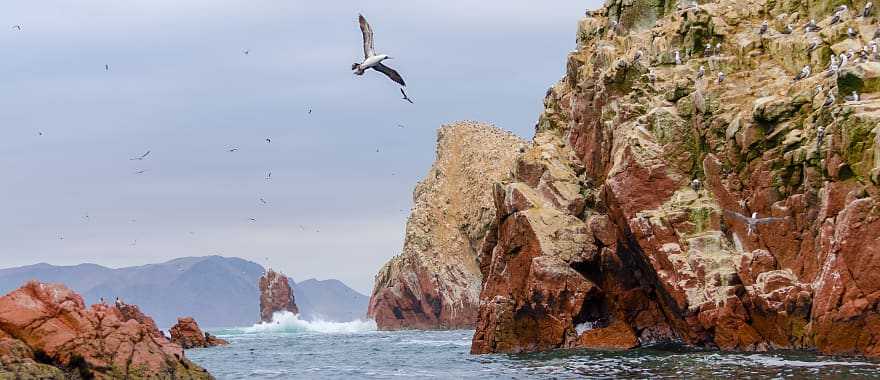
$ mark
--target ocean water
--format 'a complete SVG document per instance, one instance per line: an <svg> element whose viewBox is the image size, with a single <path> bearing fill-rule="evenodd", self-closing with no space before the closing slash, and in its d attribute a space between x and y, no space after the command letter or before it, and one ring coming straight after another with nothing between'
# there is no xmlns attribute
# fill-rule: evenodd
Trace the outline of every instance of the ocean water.
<svg viewBox="0 0 880 380"><path fill-rule="evenodd" d="M242 328L210 330L214 334L230 341L230 346L186 351L188 357L206 368L219 379L558 379L581 378L608 379L632 378L637 379L703 379L707 378L742 379L750 378L831 379L880 378L880 362L866 359L830 357L800 352L748 353L738 354L694 350L681 347L657 347L618 352L582 350L512 355L469 355L472 331L419 331L379 332L371 320L343 323L301 321L292 314L277 315L275 322Z"/></svg>

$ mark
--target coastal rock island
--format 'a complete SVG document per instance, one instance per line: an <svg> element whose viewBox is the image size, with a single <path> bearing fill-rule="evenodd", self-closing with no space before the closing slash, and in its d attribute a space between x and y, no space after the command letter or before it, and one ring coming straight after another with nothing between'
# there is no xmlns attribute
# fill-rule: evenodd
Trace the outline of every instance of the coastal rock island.
<svg viewBox="0 0 880 380"><path fill-rule="evenodd" d="M832 22L838 2L822 1L781 2L755 1L662 2L613 0L579 21L576 50L567 56L565 76L547 92L531 146L515 160L513 178L499 182L492 191L495 219L479 251L483 282L472 353L535 351L574 347L627 349L661 341L728 350L815 349L824 354L880 356L880 92L880 62L868 46L879 30L876 14L861 16L864 1L855 1ZM822 30L808 31L803 27L812 18ZM829 72L831 57L846 64ZM808 64L813 72L797 78ZM861 99L845 99L856 90Z"/></svg>
<svg viewBox="0 0 880 380"><path fill-rule="evenodd" d="M203 348L228 345L227 341L216 337L207 332L203 332L196 321L191 317L183 317L178 319L178 323L169 329L172 342L178 344L184 349L199 348Z"/></svg>
<svg viewBox="0 0 880 380"><path fill-rule="evenodd" d="M100 303L87 308L81 296L61 284L46 284L33 281L0 298L0 378L17 378L148 379L213 379L208 372L185 358L182 348L168 340L149 319L136 308L112 306ZM120 302L119 306L131 306Z"/></svg>
<svg viewBox="0 0 880 380"><path fill-rule="evenodd" d="M288 277L269 268L259 281L260 297L260 317L262 322L272 322L273 313L287 311L298 315L299 310L295 302L294 293L289 283Z"/></svg>
<svg viewBox="0 0 880 380"><path fill-rule="evenodd" d="M436 160L426 176L416 187L413 194L414 205L407 223L403 251L383 266L377 275L369 306L368 315L375 320L379 328L384 330L405 329L442 329L473 328L476 319L482 277L477 259L480 243L495 219L491 190L493 184L509 177L510 168L524 141L512 134L486 124L471 122L460 122L440 127L437 139Z"/></svg>

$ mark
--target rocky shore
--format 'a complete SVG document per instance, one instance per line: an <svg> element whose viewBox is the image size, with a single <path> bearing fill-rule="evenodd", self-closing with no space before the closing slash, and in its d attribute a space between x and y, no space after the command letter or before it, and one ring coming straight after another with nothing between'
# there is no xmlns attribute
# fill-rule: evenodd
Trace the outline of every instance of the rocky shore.
<svg viewBox="0 0 880 380"><path fill-rule="evenodd" d="M179 322L169 329L171 343L172 342L179 345L184 349L199 348L203 348L228 345L228 342L220 338L214 336L207 332L203 332L195 320L190 317L177 318Z"/></svg>

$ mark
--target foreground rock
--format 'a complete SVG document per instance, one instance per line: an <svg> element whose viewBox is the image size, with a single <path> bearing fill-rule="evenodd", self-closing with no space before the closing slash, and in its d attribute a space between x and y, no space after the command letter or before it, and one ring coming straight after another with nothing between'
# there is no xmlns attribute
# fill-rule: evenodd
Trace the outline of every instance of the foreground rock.
<svg viewBox="0 0 880 380"><path fill-rule="evenodd" d="M287 276L267 268L267 272L260 278L259 289L260 287L260 316L262 322L270 322L274 313L285 311L298 314L299 312L294 299L294 294L289 284Z"/></svg>
<svg viewBox="0 0 880 380"><path fill-rule="evenodd" d="M472 328L476 318L481 280L477 252L479 244L495 216L490 191L492 184L509 176L509 171L523 141L515 136L489 125L470 122L460 122L439 128L435 164L414 191L414 207L407 223L403 252L385 264L377 276L369 307L368 315L375 320L380 329L439 329Z"/></svg>
<svg viewBox="0 0 880 380"><path fill-rule="evenodd" d="M134 308L127 308L125 312L116 307L100 304L86 308L81 297L62 285L30 282L0 299L0 378L20 378L177 379L213 379L206 371L185 358L181 347L169 341L152 325L142 322L146 317Z"/></svg>
<svg viewBox="0 0 880 380"><path fill-rule="evenodd" d="M878 28L877 18L846 14L842 23L830 26L831 3L810 0L799 4L722 0L676 9L645 0L613 1L579 22L578 49L568 56L566 77L548 91L533 144L516 164L515 178L498 185L493 192L497 219L481 250L484 283L472 353L533 351L567 347L628 348L659 342L678 342L727 350L816 349L827 354L880 356L880 101L875 84L875 63L853 57L839 76L823 74L829 56L862 47ZM751 229L733 213L752 215L781 218ZM813 17L824 30L806 36L801 25ZM793 77L808 63L816 75L794 82ZM842 102L853 89L862 94L861 102ZM756 33L765 18L771 21L769 33ZM829 92L838 100L833 105L822 107ZM792 34L777 33L789 23L796 26ZM848 26L861 32L854 39L846 36ZM819 40L818 48L810 52L805 44ZM675 64L674 51L678 50L683 62ZM697 74L700 65L707 71L701 79Z"/></svg>
<svg viewBox="0 0 880 380"><path fill-rule="evenodd" d="M184 349L199 348L204 348L216 346L228 345L228 342L201 330L196 321L191 317L178 318L178 322L169 330L171 337L171 341L179 345Z"/></svg>

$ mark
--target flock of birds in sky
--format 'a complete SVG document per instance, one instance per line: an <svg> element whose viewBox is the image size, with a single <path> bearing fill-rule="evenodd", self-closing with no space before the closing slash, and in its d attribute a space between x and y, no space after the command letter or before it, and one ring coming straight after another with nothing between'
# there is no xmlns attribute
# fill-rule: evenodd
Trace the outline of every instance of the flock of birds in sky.
<svg viewBox="0 0 880 380"><path fill-rule="evenodd" d="M362 33L363 41L364 60L359 63L354 63L351 68L355 75L360 76L364 75L367 70L372 69L381 73L400 85L401 100L414 104L414 102L408 95L404 89L406 83L399 73L382 62L393 58L385 54L376 54L373 41L373 30L363 15L359 15L359 25ZM147 151L128 160L141 162L147 159L151 154L152 150ZM11 31L20 32L24 29L21 24L11 25ZM235 146L226 147L227 153L233 153L239 151L239 147ZM133 175L145 174L148 170L139 168L134 170ZM259 197L259 204L267 207L270 203L263 197ZM266 182L272 179L272 173L270 169L266 174L265 178ZM86 223L92 220L87 212L82 218ZM110 64L104 64L103 68L106 72L111 70ZM242 54L250 56L250 49L243 49ZM256 218L250 217L247 222L256 223ZM64 234L58 233L58 240L64 240ZM267 144L272 142L271 136L264 139ZM299 230L306 231L306 226L299 225ZM136 246L138 240L134 240L129 246ZM37 131L38 137L45 134L41 131ZM308 108L307 114L312 115L312 109ZM403 124L397 124L398 128L404 128ZM137 219L131 219L130 222L134 223ZM315 232L320 232L320 228L316 228ZM189 235L194 235L194 232L190 231ZM375 152L380 153L378 147ZM391 175L397 175L393 171Z"/></svg>

